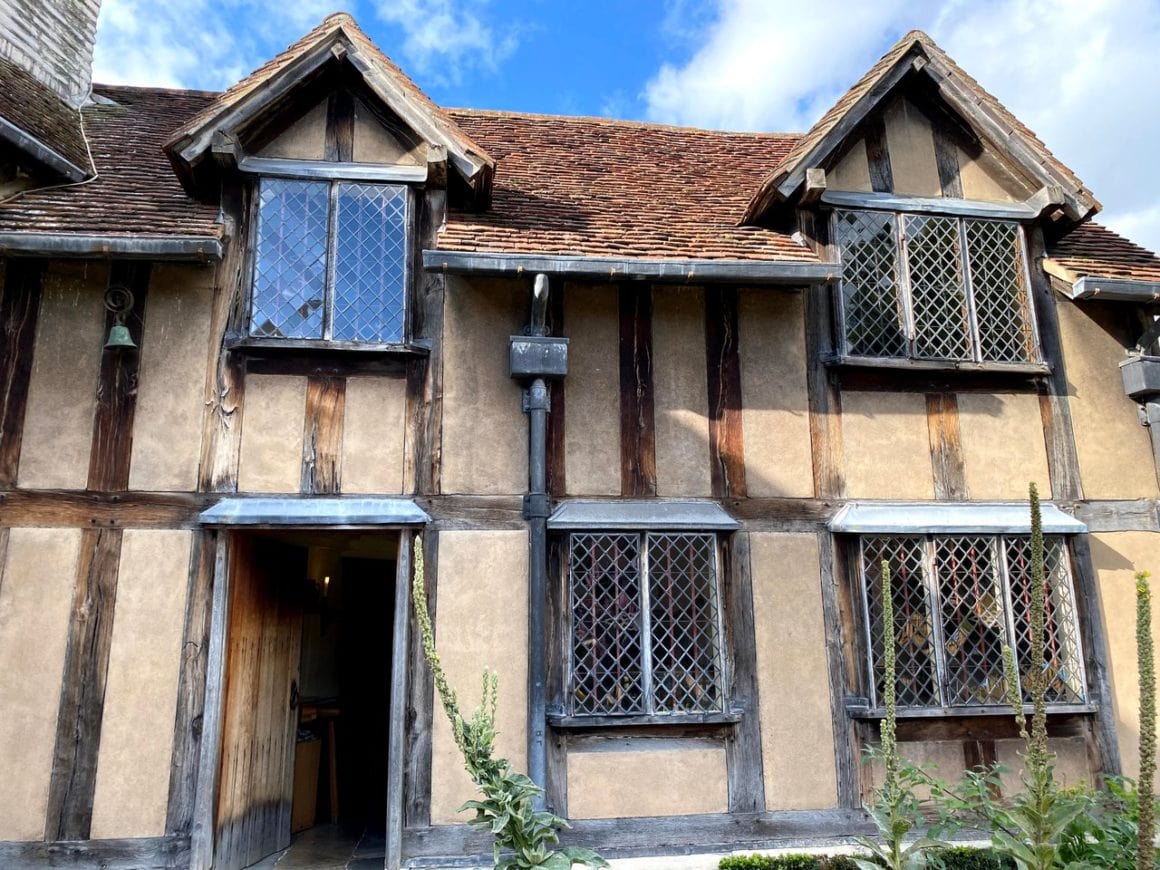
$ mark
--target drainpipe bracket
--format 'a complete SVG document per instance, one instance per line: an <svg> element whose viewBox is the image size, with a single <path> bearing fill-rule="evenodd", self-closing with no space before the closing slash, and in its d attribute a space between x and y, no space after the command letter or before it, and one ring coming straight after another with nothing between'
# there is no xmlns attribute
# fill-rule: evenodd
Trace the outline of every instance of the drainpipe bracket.
<svg viewBox="0 0 1160 870"><path fill-rule="evenodd" d="M523 517L528 520L541 519L545 519L551 514L550 498L548 494L544 493L531 493L523 496Z"/></svg>

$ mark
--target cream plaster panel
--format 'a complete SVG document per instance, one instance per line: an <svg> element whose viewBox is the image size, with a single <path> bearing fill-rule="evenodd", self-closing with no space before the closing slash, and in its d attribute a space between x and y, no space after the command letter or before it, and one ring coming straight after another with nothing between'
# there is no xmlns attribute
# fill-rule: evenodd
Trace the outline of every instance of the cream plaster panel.
<svg viewBox="0 0 1160 870"><path fill-rule="evenodd" d="M1054 773L1055 781L1065 787L1073 787L1086 783L1091 785L1092 777L1089 769L1086 743L1083 737L1053 738L1048 738L1048 750L1056 755ZM1023 791L1023 761L1020 754L1026 752L1024 740L1019 739L996 740L996 760L1009 770L1000 774L1001 789L1005 797Z"/></svg>
<svg viewBox="0 0 1160 870"><path fill-rule="evenodd" d="M264 157L310 160L325 160L325 147L328 100L324 99L273 141L260 150L259 154Z"/></svg>
<svg viewBox="0 0 1160 870"><path fill-rule="evenodd" d="M936 160L932 128L926 116L908 101L899 98L885 112L886 134L894 193L921 196L941 196L941 189Z"/></svg>
<svg viewBox="0 0 1160 870"><path fill-rule="evenodd" d="M845 191L871 192L872 190L865 140L860 138L849 149L839 162L827 172L827 189Z"/></svg>
<svg viewBox="0 0 1160 870"><path fill-rule="evenodd" d="M250 375L246 377L242 430L238 489L242 492L298 492L301 484L301 475L305 410L306 377L271 375Z"/></svg>
<svg viewBox="0 0 1160 870"><path fill-rule="evenodd" d="M837 803L836 773L817 540L813 534L752 533L750 537L763 759L766 805L769 810L814 809L833 807Z"/></svg>
<svg viewBox="0 0 1160 870"><path fill-rule="evenodd" d="M925 396L919 393L843 392L842 397L842 431L846 481L849 497L857 498L933 499L933 475L931 461Z"/></svg>
<svg viewBox="0 0 1160 870"><path fill-rule="evenodd" d="M1024 499L1027 495L1029 482L1034 481L1045 498L1050 491L1046 450L1038 395L1033 393L1009 394L962 393L957 396L965 479L971 499Z"/></svg>
<svg viewBox="0 0 1160 870"><path fill-rule="evenodd" d="M347 380L343 429L342 458L342 490L346 493L400 493L403 489L406 383L405 378L367 377L352 377Z"/></svg>
<svg viewBox="0 0 1160 870"><path fill-rule="evenodd" d="M1116 337L1101 326L1109 309L1097 305L1081 306L1065 301L1057 301L1071 412L1084 496L1096 499L1156 498L1158 494L1154 460L1147 430L1139 424L1136 403L1124 394L1118 363L1125 358L1124 348Z"/></svg>
<svg viewBox="0 0 1160 870"><path fill-rule="evenodd" d="M1123 772L1130 776L1138 775L1139 743L1139 682L1135 640L1135 572L1145 570L1160 577L1160 534L1144 532L1091 533L1090 542L1093 561L1097 573L1101 612L1104 623L1116 726ZM1160 606L1153 605L1152 635L1160 638Z"/></svg>
<svg viewBox="0 0 1160 870"><path fill-rule="evenodd" d="M960 148L956 147L959 170L959 176L964 198L968 199L999 202L1012 202L1018 198L1011 192L1019 190L1019 183L1007 173L999 176L996 161L991 161L992 166L990 170L984 166L982 161L973 159Z"/></svg>
<svg viewBox="0 0 1160 870"><path fill-rule="evenodd" d="M565 326L570 339L568 385L565 406L565 462L566 490L569 495L617 495L621 494L619 336L619 302L616 288L569 285L565 291Z"/></svg>
<svg viewBox="0 0 1160 870"><path fill-rule="evenodd" d="M96 395L104 335L105 313L103 298L108 279L108 265L75 261L53 261L45 277L26 412L17 482L21 488L84 488L87 483Z"/></svg>
<svg viewBox="0 0 1160 870"><path fill-rule="evenodd" d="M932 741L908 741L897 744L900 754L914 764L925 769L938 779L953 783L959 781L965 768L965 761L962 740ZM862 767L862 784L863 800L871 801L870 788L882 788L884 770L883 766L878 760ZM929 796L930 788L920 786L916 791L921 798Z"/></svg>
<svg viewBox="0 0 1160 870"><path fill-rule="evenodd" d="M526 750L527 616L527 537L525 531L446 531L439 533L436 627L437 646L449 681L458 694L461 708L469 713L479 704L482 669L489 667L499 675L499 701L496 727L498 756L508 758L515 770L525 770ZM434 712L431 819L436 824L465 822L467 816L456 812L461 803L475 796L475 789L465 770L445 715L437 706Z"/></svg>
<svg viewBox="0 0 1160 870"><path fill-rule="evenodd" d="M415 165L419 163L418 146L412 149L387 129L373 112L360 100L355 100L355 120L353 142L353 158L354 162Z"/></svg>
<svg viewBox="0 0 1160 870"><path fill-rule="evenodd" d="M658 496L708 496L712 494L709 455L708 393L705 348L704 291L699 288L657 287L653 292L653 315L652 330L657 489Z"/></svg>
<svg viewBox="0 0 1160 870"><path fill-rule="evenodd" d="M595 751L570 751L567 760L568 814L571 819L674 816L726 812L728 808L726 755L724 748L714 747L647 749L648 740L633 741L631 750L617 746Z"/></svg>
<svg viewBox="0 0 1160 870"><path fill-rule="evenodd" d="M527 418L522 412L522 396L519 384L508 375L508 349L510 336L521 334L526 320L530 289L529 282L499 281L470 281L449 277L445 300L443 395L442 486L443 493L506 494L524 493L527 487Z"/></svg>
<svg viewBox="0 0 1160 870"><path fill-rule="evenodd" d="M195 491L198 473L213 291L214 272L213 268L157 264L152 274L140 359L137 406L135 411L129 484L131 489L158 491Z"/></svg>
<svg viewBox="0 0 1160 870"><path fill-rule="evenodd" d="M813 495L813 486L806 371L804 294L755 289L741 292L739 300L739 348L742 400L742 425L748 494L753 497L809 497Z"/></svg>
<svg viewBox="0 0 1160 870"><path fill-rule="evenodd" d="M79 529L11 528L9 535L6 564L0 582L0 697L3 701L0 730L0 801L0 841L27 841L43 839L54 750L61 685L81 535Z"/></svg>
<svg viewBox="0 0 1160 870"><path fill-rule="evenodd" d="M165 833L173 734L192 541L192 532L173 530L129 530L123 536L93 808L91 835L94 839L161 836Z"/></svg>

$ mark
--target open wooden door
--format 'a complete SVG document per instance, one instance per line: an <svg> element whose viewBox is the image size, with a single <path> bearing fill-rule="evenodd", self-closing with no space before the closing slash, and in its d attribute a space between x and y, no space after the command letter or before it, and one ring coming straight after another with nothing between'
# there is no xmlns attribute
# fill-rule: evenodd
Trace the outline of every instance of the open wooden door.
<svg viewBox="0 0 1160 870"><path fill-rule="evenodd" d="M294 753L298 718L297 689L302 623L301 591L306 579L306 551L283 543L237 534L231 544L229 625L227 639L222 741L217 796L213 865L216 870L240 870L289 845Z"/></svg>

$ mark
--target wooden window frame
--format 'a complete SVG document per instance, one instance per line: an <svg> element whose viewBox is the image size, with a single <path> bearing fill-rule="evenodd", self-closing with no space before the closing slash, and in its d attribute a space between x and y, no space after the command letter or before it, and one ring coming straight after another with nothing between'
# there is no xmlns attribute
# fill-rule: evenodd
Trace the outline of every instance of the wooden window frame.
<svg viewBox="0 0 1160 870"><path fill-rule="evenodd" d="M272 172L254 177L252 198L248 219L254 229L245 269L246 285L244 332L229 343L230 349L329 351L341 351L423 353L428 349L413 342L411 318L413 307L415 266L416 192L414 185L393 177L371 178L337 176L333 174L304 173L294 174ZM303 338L254 335L253 328L258 237L261 219L261 185L267 180L289 180L327 185L327 234L322 336ZM338 339L333 338L335 294L335 268L337 245L337 205L338 189L342 184L375 185L402 189L405 199L405 210L403 222L404 246L402 332L400 340L387 342Z"/></svg>
<svg viewBox="0 0 1160 870"><path fill-rule="evenodd" d="M938 369L955 368L1037 374L1049 371L1043 353L1039 327L1033 302L1026 227L1021 222L984 215L940 214L864 208L831 209L830 216L830 235L840 262L844 257L838 227L839 215L846 213L876 213L894 217L894 280L898 297L899 319L906 343L905 355L879 355L855 354L850 351L843 294L844 280L833 283L837 354L835 362L857 366ZM911 273L907 250L906 220L931 217L952 220L956 223L964 298L971 356L938 358L919 356L915 351L916 331ZM1023 311L1030 334L1030 358L1019 362L982 359L982 341L971 262L966 241L966 225L967 221L983 221L1010 225L1015 227L1021 278L1026 296Z"/></svg>
<svg viewBox="0 0 1160 870"><path fill-rule="evenodd" d="M871 621L870 585L866 568L865 542L877 538L896 538L922 542L921 581L925 593L938 705L898 705L898 717L923 718L946 716L1009 715L1013 709L1008 703L948 704L950 693L943 609L944 597L949 594L935 566L935 550L939 541L968 537L988 540L1002 596L1004 641L1009 644L1018 634L1015 623L1008 541L1028 541L1028 533L1005 533L944 532L936 533L901 533L852 535L847 550L860 635L858 639L859 679L863 686L865 707L852 706L849 712L857 718L880 718L884 713L877 691L876 651ZM1076 596L1076 571L1067 535L1047 535L1048 542L1055 541L1067 581L1067 594L1071 604L1070 631L1075 650L1068 664L1076 669L1082 694L1078 701L1047 701L1048 711L1054 713L1090 713L1095 711L1087 671L1087 651L1081 623L1081 605ZM1023 650L1017 639L1012 646L1018 660ZM1030 702L1024 698L1024 710L1031 710Z"/></svg>
<svg viewBox="0 0 1160 870"><path fill-rule="evenodd" d="M711 530L613 529L572 531L562 537L561 584L566 614L562 632L564 712L550 715L550 722L557 728L583 728L603 725L622 726L658 724L720 725L740 722L740 714L732 709L728 695L730 685L724 616L726 605L722 580L722 543L720 533ZM632 536L638 541L640 587L637 602L641 631L639 659L641 670L641 704L630 710L614 712L593 712L578 710L575 701L574 613L572 603L573 579L570 569L574 535L599 536ZM712 539L712 579L715 609L712 622L716 635L713 653L715 676L712 688L718 697L715 709L657 710L652 685L654 666L652 647L655 634L650 615L651 567L649 556L649 537L658 536L686 535Z"/></svg>

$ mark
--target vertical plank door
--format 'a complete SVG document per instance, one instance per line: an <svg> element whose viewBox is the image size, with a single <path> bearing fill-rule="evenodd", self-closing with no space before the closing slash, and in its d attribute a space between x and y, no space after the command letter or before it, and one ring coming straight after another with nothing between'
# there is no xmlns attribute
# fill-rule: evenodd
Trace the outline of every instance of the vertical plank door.
<svg viewBox="0 0 1160 870"><path fill-rule="evenodd" d="M306 571L305 550L278 542L238 535L232 545L230 604L230 625L228 630L223 727L213 866L217 870L240 870L289 845L294 753L298 717L297 693L302 621L300 594Z"/></svg>

